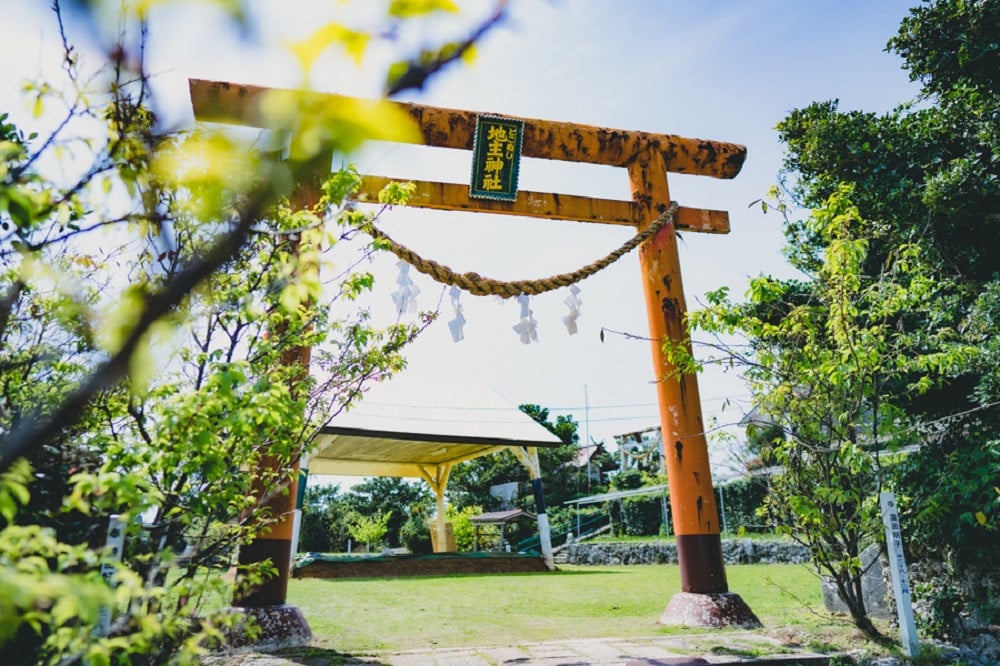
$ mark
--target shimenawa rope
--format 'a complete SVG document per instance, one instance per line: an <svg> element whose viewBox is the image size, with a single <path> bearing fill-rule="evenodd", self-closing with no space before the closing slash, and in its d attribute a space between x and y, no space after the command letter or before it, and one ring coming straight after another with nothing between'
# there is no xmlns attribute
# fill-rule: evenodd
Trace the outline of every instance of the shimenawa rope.
<svg viewBox="0 0 1000 666"><path fill-rule="evenodd" d="M673 201L668 209L644 229L606 256L574 271L534 280L502 281L482 276L475 272L457 273L449 267L424 258L409 248L397 242L372 224L364 225L363 230L374 238L385 241L395 255L439 283L455 286L474 295L492 295L508 298L524 295L535 295L572 285L606 268L649 238L672 221L679 206Z"/></svg>

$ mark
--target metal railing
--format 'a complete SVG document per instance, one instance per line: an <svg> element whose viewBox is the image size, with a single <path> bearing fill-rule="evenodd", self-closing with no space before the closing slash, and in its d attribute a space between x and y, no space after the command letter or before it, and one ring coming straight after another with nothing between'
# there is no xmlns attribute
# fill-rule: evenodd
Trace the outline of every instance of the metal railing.
<svg viewBox="0 0 1000 666"><path fill-rule="evenodd" d="M600 512L581 517L573 521L572 528L557 532L552 532L550 536L553 548L555 549L565 545L569 534L574 534L576 540L585 538L610 523L611 518L609 513ZM514 545L513 551L523 554L540 554L540 538L537 534L521 541Z"/></svg>

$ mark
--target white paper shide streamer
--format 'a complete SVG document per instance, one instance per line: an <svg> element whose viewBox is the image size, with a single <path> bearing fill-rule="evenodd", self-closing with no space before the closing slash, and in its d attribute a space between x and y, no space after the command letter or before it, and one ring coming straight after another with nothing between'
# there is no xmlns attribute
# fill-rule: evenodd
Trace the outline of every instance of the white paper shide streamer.
<svg viewBox="0 0 1000 666"><path fill-rule="evenodd" d="M461 291L458 287L452 286L449 292L449 297L456 317L448 322L449 329L454 342L458 342L464 339L464 335L463 328L466 322L464 316L463 307L459 301L461 293Z"/></svg>
<svg viewBox="0 0 1000 666"><path fill-rule="evenodd" d="M397 315L414 314L417 310L417 300L420 290L411 277L410 272L411 263L401 260L396 263L399 271L397 279L397 290L391 294ZM522 343L527 345L538 341L538 323L531 308L529 295L523 293L517 297L520 308L519 322L512 327ZM467 322L464 313L464 307L461 302L462 289L453 285L448 292L450 302L454 316L447 324L453 341L457 343L465 339L464 328ZM563 301L568 310L567 314L562 318L562 322L571 336L578 332L577 320L581 317L583 304L580 287L572 285L568 288L569 293Z"/></svg>
<svg viewBox="0 0 1000 666"><path fill-rule="evenodd" d="M529 297L523 294L518 297L518 301L521 307L520 322L512 328L519 335L521 343L526 344L538 341L537 327L537 323L533 316L533 312L529 306Z"/></svg>
<svg viewBox="0 0 1000 666"><path fill-rule="evenodd" d="M569 289L570 293L564 300L564 304L569 308L569 312L562 320L569 334L572 335L578 333L577 320L581 315L582 300L579 296L580 290L576 285L572 285Z"/></svg>
<svg viewBox="0 0 1000 666"><path fill-rule="evenodd" d="M402 260L396 263L399 270L399 274L397 280L398 289L392 295L392 299L396 307L397 314L412 314L416 312L417 306L416 300L420 290L410 277L409 272L410 265L406 262Z"/></svg>

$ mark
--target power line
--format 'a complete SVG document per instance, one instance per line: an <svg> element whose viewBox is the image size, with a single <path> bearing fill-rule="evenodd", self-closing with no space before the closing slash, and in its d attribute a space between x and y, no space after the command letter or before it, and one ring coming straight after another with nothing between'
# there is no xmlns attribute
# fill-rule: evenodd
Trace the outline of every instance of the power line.
<svg viewBox="0 0 1000 666"><path fill-rule="evenodd" d="M459 411L508 411L509 407L488 407L449 405L435 405L417 404L410 402L388 402L364 399L364 404L376 406L397 407L426 408ZM554 407L543 405L538 406L551 412L571 412L593 410L624 409L658 407L658 402L647 402L643 403L633 403L610 405L600 405L558 406ZM744 395L702 397L701 401L706 402L743 399L749 399Z"/></svg>
<svg viewBox="0 0 1000 666"><path fill-rule="evenodd" d="M596 406L590 405L588 410L605 409L617 409L657 407L659 403L655 402L650 402L646 403L639 403ZM751 396L744 394L737 395L701 397L701 402L713 402L730 400L731 401L749 400ZM570 412L579 411L583 411L588 408L585 406L559 406L553 407L543 406L550 411Z"/></svg>

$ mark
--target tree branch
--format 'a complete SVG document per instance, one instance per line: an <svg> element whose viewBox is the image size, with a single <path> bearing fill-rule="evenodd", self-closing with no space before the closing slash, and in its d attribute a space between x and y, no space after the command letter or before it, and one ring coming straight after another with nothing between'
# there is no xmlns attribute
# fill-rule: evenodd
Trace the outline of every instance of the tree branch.
<svg viewBox="0 0 1000 666"><path fill-rule="evenodd" d="M92 398L101 391L128 377L130 360L145 336L153 325L181 303L186 296L232 257L244 243L252 226L261 216L274 195L268 185L263 185L252 193L232 229L218 240L201 258L194 261L146 299L146 306L139 320L118 350L104 363L74 392L65 398L48 418L41 420L27 420L14 429L0 444L0 472L6 471L15 460L48 442L60 432L78 422ZM261 183L274 182L264 174Z"/></svg>

